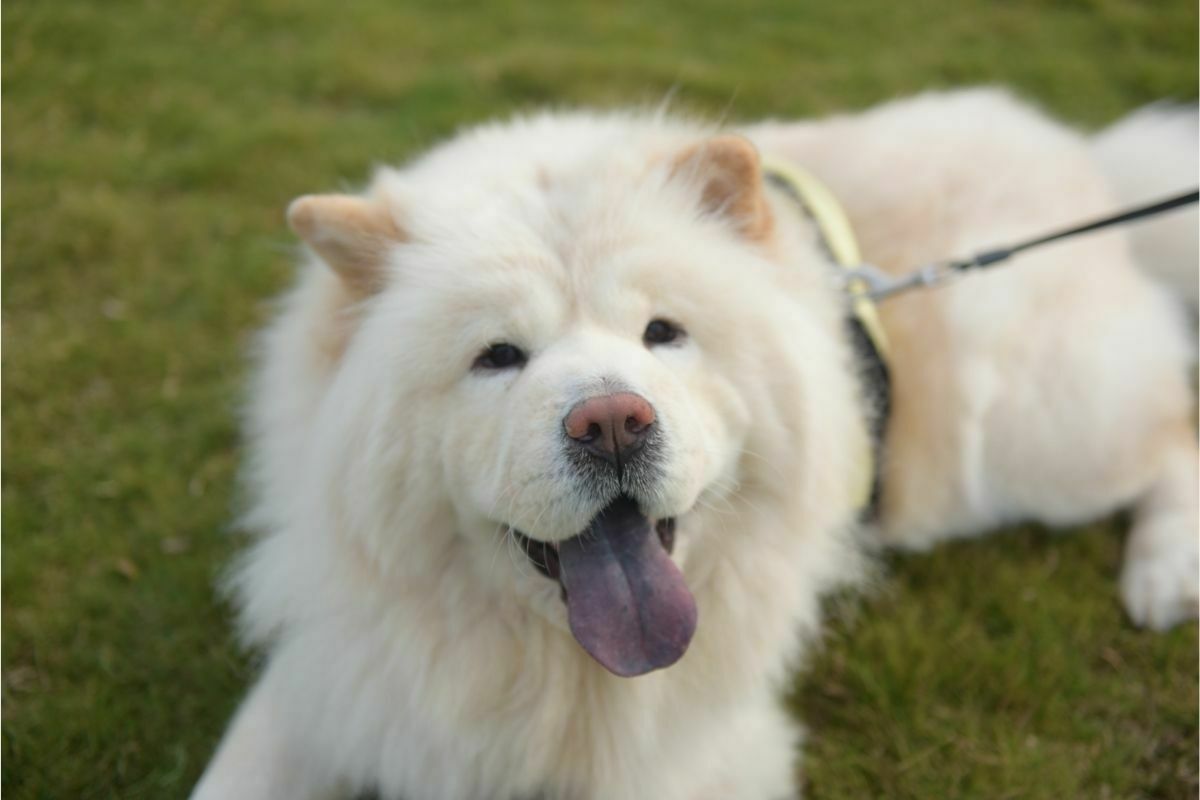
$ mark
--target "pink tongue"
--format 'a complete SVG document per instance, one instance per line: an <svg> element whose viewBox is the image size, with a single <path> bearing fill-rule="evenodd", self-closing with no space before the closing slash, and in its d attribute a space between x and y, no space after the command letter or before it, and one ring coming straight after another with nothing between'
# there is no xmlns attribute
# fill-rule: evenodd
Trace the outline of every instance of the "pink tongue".
<svg viewBox="0 0 1200 800"><path fill-rule="evenodd" d="M683 655L694 633L697 620L697 607L682 575L661 544L649 520L639 512L635 502L621 496L600 513L585 532L559 545L559 557L571 631L583 648L604 667L619 676L632 677L672 665Z"/></svg>

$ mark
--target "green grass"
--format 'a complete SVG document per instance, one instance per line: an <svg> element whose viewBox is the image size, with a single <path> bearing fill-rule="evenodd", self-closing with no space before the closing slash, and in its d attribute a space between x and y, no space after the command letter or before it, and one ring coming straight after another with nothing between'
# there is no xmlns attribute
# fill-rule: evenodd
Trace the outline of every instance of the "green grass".
<svg viewBox="0 0 1200 800"><path fill-rule="evenodd" d="M1073 122L1093 126L1158 97L1194 98L1197 90L1197 8L1194 0L1149 3L1138 0L838 2L807 0L699 0L675 11L648 3L623 11L603 2L493 3L482 9L460 2L163 2L10 0L3 26L3 334L3 790L12 798L180 797L195 780L254 669L229 641L229 611L214 598L213 578L238 545L229 532L238 449L235 420L247 336L264 318L264 301L288 282L290 246L281 211L294 195L362 181L373 163L403 159L464 123L543 104L615 104L656 100L675 88L680 106L736 118L799 115L857 106L923 88L981 82L1008 83ZM849 604L790 698L810 729L804 779L810 797L1196 797L1197 787L1197 628L1192 625L1163 636L1135 631L1122 618L1115 591L1122 523L1115 521L1066 536L1027 531L893 561L875 593Z"/></svg>

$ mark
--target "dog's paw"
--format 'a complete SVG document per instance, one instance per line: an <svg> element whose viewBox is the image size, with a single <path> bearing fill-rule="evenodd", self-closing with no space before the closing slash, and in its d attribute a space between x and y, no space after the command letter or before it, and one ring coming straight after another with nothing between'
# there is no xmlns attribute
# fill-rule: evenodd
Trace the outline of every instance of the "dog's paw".
<svg viewBox="0 0 1200 800"><path fill-rule="evenodd" d="M1200 543L1192 526L1177 520L1147 521L1133 531L1120 581L1121 594L1127 614L1136 625L1160 631L1166 630L1184 621L1195 619L1200 615Z"/></svg>

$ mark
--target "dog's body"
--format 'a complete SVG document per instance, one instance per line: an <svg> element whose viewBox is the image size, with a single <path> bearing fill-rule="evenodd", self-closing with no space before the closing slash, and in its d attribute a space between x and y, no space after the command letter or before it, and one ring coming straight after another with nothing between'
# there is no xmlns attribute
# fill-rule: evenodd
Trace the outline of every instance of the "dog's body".
<svg viewBox="0 0 1200 800"><path fill-rule="evenodd" d="M1129 249L1129 230L1117 230L1051 246L941 290L898 297L879 306L893 347L894 396L884 477L883 540L920 549L944 538L978 534L1007 522L1034 519L1056 526L1080 523L1133 503L1138 506L1122 580L1123 599L1134 621L1160 629L1195 614L1197 565L1195 429L1186 366L1191 355L1177 308L1136 268ZM1093 145L994 92L972 92L917 98L860 115L813 124L762 125L751 133L762 148L812 166L842 199L860 237L865 259L895 273L1106 215L1125 200L1112 191ZM1145 136L1131 130L1144 162L1180 164L1177 174L1131 191L1141 203L1195 185L1195 122L1168 112ZM1152 251L1164 260L1146 266L1177 278L1184 293L1195 279L1196 214L1190 210L1151 224L1180 226L1179 231L1161 230ZM1100 137L1100 148L1112 150L1112 137Z"/></svg>
<svg viewBox="0 0 1200 800"><path fill-rule="evenodd" d="M755 150L744 140L652 115L551 115L470 132L400 172L382 172L365 198L302 198L290 219L316 255L265 338L251 412L253 524L262 534L234 580L248 641L268 649L270 660L195 794L199 798L319 797L368 789L403 798L780 798L793 796L796 732L775 695L817 620L819 593L859 573L853 537L869 420L843 321L844 304L808 220L761 179ZM1196 456L1182 327L1165 295L1134 267L1122 232L1051 247L991 274L883 305L895 385L883 467L882 538L913 547L1028 517L1062 525L1136 505L1122 592L1134 621L1161 627L1196 614ZM846 205L868 260L894 272L1056 227L1118 205L1087 142L995 92L927 96L856 116L808 124L765 124L742 131L758 148L818 173ZM595 545L637 540L640 554L620 563L630 584L621 606L599 573L616 567ZM593 629L632 607L649 639L662 632L670 644L621 650L623 628ZM629 440L601 453L595 438L618 399ZM556 543L550 579L514 543ZM630 520L614 533L604 527L620 507Z"/></svg>

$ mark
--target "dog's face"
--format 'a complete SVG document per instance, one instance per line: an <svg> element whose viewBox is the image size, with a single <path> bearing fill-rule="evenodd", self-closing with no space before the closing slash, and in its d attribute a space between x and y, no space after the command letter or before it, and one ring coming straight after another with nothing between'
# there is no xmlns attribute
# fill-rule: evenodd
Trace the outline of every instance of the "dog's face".
<svg viewBox="0 0 1200 800"><path fill-rule="evenodd" d="M561 594L575 638L603 664L618 674L637 674L670 664L683 653L696 623L696 608L677 564L675 524L699 506L719 502L739 484L746 454L766 447L753 437L787 434L792 380L772 367L793 361L789 339L806 328L780 294L786 282L768 256L774 231L754 149L742 139L722 137L688 147L665 147L658 152L522 165L488 179L444 163L454 152L434 156L407 173L384 174L372 199L310 196L292 205L291 224L342 279L356 319L334 379L350 394L379 399L356 420L344 457L380 467L368 480L384 482L369 500L397 506L373 517L395 519L415 492L448 507L474 563L486 565L489 578L530 585L532 595ZM483 181L416 190L412 187L441 170L449 181Z"/></svg>
<svg viewBox="0 0 1200 800"><path fill-rule="evenodd" d="M576 253L557 253L537 246L515 256L511 263L477 271L476 278L428 300L427 307L464 309L457 323L470 332L454 355L459 378L446 397L444 457L449 481L463 490L456 500L461 514L513 528L538 541L559 542L583 531L599 511L623 494L632 499L647 517L658 520L679 516L693 507L703 490L732 481L748 420L735 388L714 364L712 353L727 335L710 286L698 277L686 281L690 267L646 225L630 218L616 241L589 241L586 229L575 232Z"/></svg>

